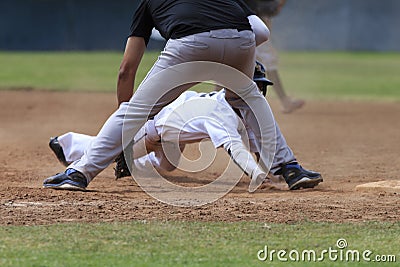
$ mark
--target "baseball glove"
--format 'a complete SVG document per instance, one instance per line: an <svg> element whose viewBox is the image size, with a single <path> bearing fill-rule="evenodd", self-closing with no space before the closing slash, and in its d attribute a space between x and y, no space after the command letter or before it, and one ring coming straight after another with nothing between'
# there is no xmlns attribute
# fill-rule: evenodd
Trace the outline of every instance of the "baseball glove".
<svg viewBox="0 0 400 267"><path fill-rule="evenodd" d="M115 172L114 172L116 180L124 177L131 176L131 174L126 162L125 157L123 151L115 160L116 164L116 166L114 169Z"/></svg>

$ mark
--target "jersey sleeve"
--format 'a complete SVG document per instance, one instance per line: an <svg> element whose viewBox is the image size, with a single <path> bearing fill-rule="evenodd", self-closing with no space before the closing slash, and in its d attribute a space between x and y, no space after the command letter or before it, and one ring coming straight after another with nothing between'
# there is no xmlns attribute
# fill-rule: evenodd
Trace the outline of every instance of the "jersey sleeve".
<svg viewBox="0 0 400 267"><path fill-rule="evenodd" d="M134 36L137 37L142 37L145 39L146 45L148 44L152 31L154 27L154 23L150 12L149 11L148 7L147 2L146 0L142 0L135 12L132 20L130 37Z"/></svg>
<svg viewBox="0 0 400 267"><path fill-rule="evenodd" d="M242 138L239 132L239 119L235 112L229 107L223 105L219 104L214 111L210 113L209 118L203 121L203 126L212 142L215 148L222 146L227 143L231 143L233 140L241 142ZM223 116L220 115L223 114Z"/></svg>
<svg viewBox="0 0 400 267"><path fill-rule="evenodd" d="M249 149L251 153L255 153L259 152L258 146L256 140L257 140L255 135L251 128L246 123L245 126L247 134L248 139Z"/></svg>

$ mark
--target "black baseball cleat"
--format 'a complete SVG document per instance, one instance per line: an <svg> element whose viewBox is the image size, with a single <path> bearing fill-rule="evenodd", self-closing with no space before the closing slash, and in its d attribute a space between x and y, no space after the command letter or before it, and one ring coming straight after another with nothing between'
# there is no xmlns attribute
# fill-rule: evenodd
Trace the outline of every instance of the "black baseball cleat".
<svg viewBox="0 0 400 267"><path fill-rule="evenodd" d="M280 170L275 173L275 175L282 175L288 185L290 190L297 190L303 188L313 188L323 181L323 179L320 173L315 172L304 169L303 167L296 162L292 162L290 163L282 164Z"/></svg>
<svg viewBox="0 0 400 267"><path fill-rule="evenodd" d="M69 164L66 160L63 149L59 143L58 141L58 137L51 137L50 139L49 146L52 151L53 151L60 163L67 167Z"/></svg>
<svg viewBox="0 0 400 267"><path fill-rule="evenodd" d="M131 173L129 169L125 159L124 152L123 152L114 160L116 163L116 167L114 168L114 172L116 180L122 178L126 177L131 176Z"/></svg>
<svg viewBox="0 0 400 267"><path fill-rule="evenodd" d="M73 169L68 169L63 173L59 173L44 180L43 185L44 188L62 189L69 190L76 190L85 191L88 184L87 181L86 177L80 172Z"/></svg>

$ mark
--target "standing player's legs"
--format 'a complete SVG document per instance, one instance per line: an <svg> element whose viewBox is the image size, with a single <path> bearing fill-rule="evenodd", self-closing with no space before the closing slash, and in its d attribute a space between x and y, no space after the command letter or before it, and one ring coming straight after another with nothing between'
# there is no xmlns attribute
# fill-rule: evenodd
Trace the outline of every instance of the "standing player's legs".
<svg viewBox="0 0 400 267"><path fill-rule="evenodd" d="M131 138L123 135L123 127L124 134L129 133L133 137L149 117L158 113L162 107L171 102L183 92L193 85L189 84L176 87L169 92L165 92L168 83L172 83L174 81L150 79L162 70L180 63L199 61L217 62L228 65L246 74L249 78L248 84L239 88L230 88L253 108L254 115L249 124L261 138L261 133L268 135L275 132L275 127L271 127L270 122L264 112L270 108L264 97L260 94L255 83L251 81L254 69L255 55L255 44L254 35L251 31L220 30L208 32L208 37L203 34L193 35L177 40L170 40L149 74L137 90L131 100L132 106L124 102L119 108L107 121L81 159L73 163L70 167L84 174L88 182L109 165L121 153L123 146L123 138ZM262 154L269 154L268 144L275 146L275 141L262 138ZM268 163L264 165L269 169Z"/></svg>
<svg viewBox="0 0 400 267"><path fill-rule="evenodd" d="M192 86L191 84L182 85L167 93L160 99L165 90L165 81L150 78L156 74L174 65L184 62L183 58L180 54L177 46L175 40L170 40L156 62L134 94L130 102L126 102L121 104L117 111L113 113L103 126L93 142L81 158L69 166L71 168L83 173L89 182L99 173L112 163L115 158L123 151L123 131L131 135L131 140L148 119L158 113L163 107L171 102L175 99L183 92ZM147 85L151 83L151 89L146 87L143 91L143 85Z"/></svg>
<svg viewBox="0 0 400 267"><path fill-rule="evenodd" d="M297 161L292 151L288 145L279 127L276 123L277 142L276 151L275 155L270 172L273 176L277 176L284 179L288 185L290 190L296 190L302 188L312 188L316 186L323 181L323 179L320 173L308 170L303 168Z"/></svg>
<svg viewBox="0 0 400 267"><path fill-rule="evenodd" d="M279 127L277 123L276 124L276 141L277 139L275 156L270 170L272 173L276 172L280 167L283 164L295 161L296 159L294 154L290 147L288 145L286 141L286 140L281 132Z"/></svg>
<svg viewBox="0 0 400 267"><path fill-rule="evenodd" d="M279 178L283 178L289 186L289 189L293 190L301 188L309 188L314 187L324 180L323 179L320 173L315 172L304 169L297 161L293 152L287 143L277 123L275 121L276 139L276 146L275 153L270 171L274 176L279 176ZM251 113L246 105L240 108L241 115L246 123L250 116L251 118ZM260 151L261 145L257 138L252 138L252 144L256 146L254 151Z"/></svg>
<svg viewBox="0 0 400 267"><path fill-rule="evenodd" d="M256 84L252 81L254 73L255 63L255 42L251 41L253 39L249 37L248 42L239 42L239 50L236 46L236 54L225 53L225 64L226 64L240 70L249 77L249 86L244 88L230 88L226 92L226 98L230 104L235 108L240 108L244 106L249 108L248 116L246 121L254 133L256 137L260 142L260 151L263 156L260 163L266 172L270 169L274 156L276 142L275 121L268 103L265 98L260 92ZM226 51L234 50L234 48L230 48ZM246 52L250 60L246 57Z"/></svg>
<svg viewBox="0 0 400 267"><path fill-rule="evenodd" d="M287 143L274 117L273 119L275 130L276 143L275 152L272 164L270 170L271 172L275 172L279 169L281 164L291 162L296 160L293 152ZM241 105L239 109L241 115L246 123L252 119L252 115L251 111L247 106ZM251 139L256 147L256 151L260 151L262 147L261 146L260 140L256 135L256 139Z"/></svg>

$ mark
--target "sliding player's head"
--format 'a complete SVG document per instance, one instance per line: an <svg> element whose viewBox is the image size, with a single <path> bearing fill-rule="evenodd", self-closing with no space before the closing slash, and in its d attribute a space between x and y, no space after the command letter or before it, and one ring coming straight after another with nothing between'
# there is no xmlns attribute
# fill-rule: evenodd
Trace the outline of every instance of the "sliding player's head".
<svg viewBox="0 0 400 267"><path fill-rule="evenodd" d="M256 61L255 71L254 72L253 81L256 82L257 85L259 89L263 94L265 96L267 92L267 86L269 85L273 85L273 83L269 80L266 77L266 71L264 66L260 62Z"/></svg>

